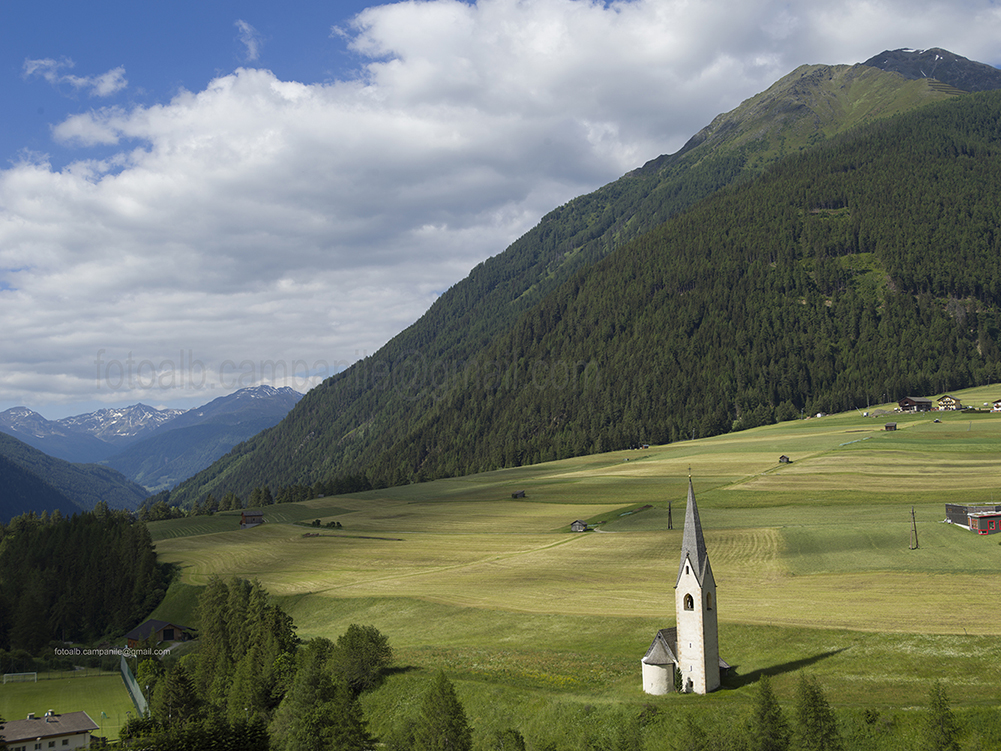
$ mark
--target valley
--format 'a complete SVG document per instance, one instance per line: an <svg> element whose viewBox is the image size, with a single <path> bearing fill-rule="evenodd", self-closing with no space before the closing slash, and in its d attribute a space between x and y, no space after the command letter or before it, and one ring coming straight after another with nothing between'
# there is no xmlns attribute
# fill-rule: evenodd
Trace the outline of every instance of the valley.
<svg viewBox="0 0 1001 751"><path fill-rule="evenodd" d="M420 673L443 666L461 685L464 701L486 714L491 701L509 702L509 710L528 703L650 702L640 689L639 662L653 630L673 623L673 594L689 466L719 594L720 654L738 668L723 690L706 698L697 710L750 704L755 677L768 672L781 699L790 700L801 669L818 676L836 706L901 709L921 703L934 676L945 678L955 704L974 708L996 696L1001 684L981 657L1001 651L1001 634L992 605L973 596L997 570L999 539L945 524L944 502L990 503L995 472L967 471L974 466L997 466L1001 453L1001 415L952 413L892 414L899 430L884 431L888 416L853 412L767 426L715 437L274 507L275 518L257 529L237 530L238 513L219 513L198 529L183 519L150 524L159 555L183 571L155 616L190 621L194 595L210 576L257 578L295 619L301 637L334 637L351 623L371 623L390 637L404 670L366 700L374 718ZM958 392L967 404L991 401L1000 386ZM343 529L306 537L315 519L340 521ZM665 710L692 706L685 696L670 695L655 699ZM919 549L908 548L911 506L918 521ZM601 530L574 535L568 524L578 517ZM792 456L792 464L778 465L780 454Z"/></svg>

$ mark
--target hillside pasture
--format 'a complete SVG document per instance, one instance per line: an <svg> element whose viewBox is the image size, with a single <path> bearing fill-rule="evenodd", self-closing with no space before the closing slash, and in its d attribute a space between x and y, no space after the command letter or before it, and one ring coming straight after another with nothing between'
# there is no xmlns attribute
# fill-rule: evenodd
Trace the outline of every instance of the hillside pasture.
<svg viewBox="0 0 1001 751"><path fill-rule="evenodd" d="M991 603L976 595L999 566L1001 536L982 537L943 522L945 502L991 503L993 479L1001 465L1001 416L936 413L866 417L856 412L774 425L714 438L310 501L308 517L341 521L343 528L304 538L302 526L270 522L261 528L179 536L170 531L188 520L158 522L158 554L182 568L183 604L211 575L256 577L294 617L301 636L336 638L351 623L372 623L391 638L401 664L427 669L442 667L475 689L470 701L502 685L522 690L571 692L587 701L640 700L638 663L656 628L670 626L690 466L719 595L722 653L739 668L731 688L740 689L765 671L775 676L777 690L793 693L797 669L818 673L834 701L846 706L911 706L924 700L929 680L945 676L954 699L976 705L1001 686L986 657L1001 651L1001 630ZM573 535L566 526L579 517L601 529ZM920 547L909 550L911 507L916 512ZM740 692L711 700L749 702L750 695ZM900 427L895 433L882 430L891 419ZM793 457L792 465L778 464L782 453ZM669 502L674 529L667 530Z"/></svg>

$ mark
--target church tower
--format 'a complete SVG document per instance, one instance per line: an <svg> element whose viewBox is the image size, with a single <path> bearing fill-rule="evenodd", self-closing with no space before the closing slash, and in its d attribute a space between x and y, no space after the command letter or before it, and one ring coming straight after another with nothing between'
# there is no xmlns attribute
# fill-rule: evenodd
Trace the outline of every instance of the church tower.
<svg viewBox="0 0 1001 751"><path fill-rule="evenodd" d="M715 690L720 686L716 586L709 561L691 479L690 476L679 570L676 585L676 617L677 629L676 668L680 674L682 690L702 694Z"/></svg>

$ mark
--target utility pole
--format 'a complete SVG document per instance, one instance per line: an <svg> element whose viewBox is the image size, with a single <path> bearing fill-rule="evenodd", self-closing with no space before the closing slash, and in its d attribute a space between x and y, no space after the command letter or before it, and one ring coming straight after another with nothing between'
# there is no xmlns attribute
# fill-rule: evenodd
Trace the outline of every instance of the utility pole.
<svg viewBox="0 0 1001 751"><path fill-rule="evenodd" d="M918 541L916 523L914 507L912 506L911 514L912 518L911 532L910 549L913 550L918 549L919 546Z"/></svg>

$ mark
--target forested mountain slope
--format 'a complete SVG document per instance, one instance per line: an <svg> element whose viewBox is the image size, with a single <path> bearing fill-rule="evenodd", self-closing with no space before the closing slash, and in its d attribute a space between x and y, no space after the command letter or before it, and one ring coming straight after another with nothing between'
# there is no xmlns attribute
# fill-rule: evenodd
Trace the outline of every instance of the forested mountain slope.
<svg viewBox="0 0 1001 751"><path fill-rule="evenodd" d="M1001 379L1001 186L1001 91L967 96L859 130L777 165L759 180L723 191L572 278L483 353L484 363L517 351L517 365L492 379L474 364L426 406L404 439L384 444L372 475L394 482L466 473L624 447L641 441L660 442L703 436L814 412L843 410L913 394L933 394Z"/></svg>
<svg viewBox="0 0 1001 751"><path fill-rule="evenodd" d="M0 479L0 492L4 497L0 511L0 521L31 511L38 513L44 510L52 511L58 508L65 515L93 508L100 501L112 508L134 510L140 505L147 495L144 489L114 470L94 464L73 464L50 456L8 435L0 434Z"/></svg>
<svg viewBox="0 0 1001 751"><path fill-rule="evenodd" d="M23 513L34 512L39 515L43 512L59 508L66 513L72 513L81 509L67 496L33 473L1 455L0 456L0 525L14 517Z"/></svg>
<svg viewBox="0 0 1001 751"><path fill-rule="evenodd" d="M515 367L523 354L509 348L502 353L492 343L511 329L516 321L582 270L720 188L749 179L788 154L795 154L859 123L941 100L957 92L927 80L914 80L866 66L805 66L715 121L675 155L658 158L600 190L559 207L503 253L483 263L441 297L421 319L373 355L312 390L279 426L259 434L172 492L172 502L190 504L208 492L248 494L254 486L309 483L371 468L386 448L406 441L436 405L443 382L491 346L496 368ZM394 482L411 478L404 467L388 475L380 470L377 480Z"/></svg>

